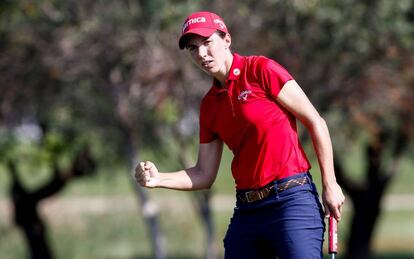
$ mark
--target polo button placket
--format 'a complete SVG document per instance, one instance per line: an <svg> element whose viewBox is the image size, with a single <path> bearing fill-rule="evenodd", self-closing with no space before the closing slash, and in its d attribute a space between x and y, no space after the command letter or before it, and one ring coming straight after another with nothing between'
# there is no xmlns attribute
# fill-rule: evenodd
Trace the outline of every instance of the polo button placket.
<svg viewBox="0 0 414 259"><path fill-rule="evenodd" d="M226 86L228 86L226 90L228 98L229 98L230 105L232 110L233 117L236 117L235 109L234 108L233 97L232 90L233 92L234 81L230 80L226 80Z"/></svg>

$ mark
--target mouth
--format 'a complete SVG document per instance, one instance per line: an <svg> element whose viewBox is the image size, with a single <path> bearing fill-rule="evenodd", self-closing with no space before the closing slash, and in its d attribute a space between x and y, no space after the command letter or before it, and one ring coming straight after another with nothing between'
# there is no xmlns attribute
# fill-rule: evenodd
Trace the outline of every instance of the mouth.
<svg viewBox="0 0 414 259"><path fill-rule="evenodd" d="M211 60L207 60L209 61L203 61L201 62L201 66L205 68L210 68L211 67L211 63L214 61Z"/></svg>

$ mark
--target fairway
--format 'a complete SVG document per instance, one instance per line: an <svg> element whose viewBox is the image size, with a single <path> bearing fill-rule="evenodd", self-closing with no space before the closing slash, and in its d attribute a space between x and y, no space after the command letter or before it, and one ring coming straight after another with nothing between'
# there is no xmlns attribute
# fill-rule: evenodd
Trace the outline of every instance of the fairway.
<svg viewBox="0 0 414 259"><path fill-rule="evenodd" d="M90 196L64 197L48 200L42 207L49 224L50 237L58 258L66 259L75 258L83 259L94 258L151 258L151 251L147 233L142 217L137 217L139 210L136 206L136 202L134 196L121 196ZM191 195L185 193L162 191L153 197L159 206L162 230L164 234L170 258L202 258L204 250L203 230L192 205ZM412 219L414 215L414 208L404 209L395 206L395 201L403 199L412 199L412 196L404 196L392 195L388 200L384 213L381 217L374 242L374 248L377 254L401 255L392 258L410 258L403 256L414 255L414 249L412 245L414 241L414 225ZM2 234L0 245L0 258L23 258L25 252L20 233L10 225L10 216L5 199L1 199L0 206L1 215L0 228ZM223 253L222 242L233 207L234 201L232 195L214 195L212 201L216 230L216 243L220 253ZM340 242L340 249L343 249L347 234L346 227L349 221L349 208L345 208L344 219L339 226ZM192 246L182 246L188 243Z"/></svg>

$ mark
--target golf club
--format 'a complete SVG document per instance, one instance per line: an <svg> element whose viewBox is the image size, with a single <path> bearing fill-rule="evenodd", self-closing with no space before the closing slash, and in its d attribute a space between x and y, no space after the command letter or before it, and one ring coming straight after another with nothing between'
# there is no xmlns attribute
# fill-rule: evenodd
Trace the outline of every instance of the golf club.
<svg viewBox="0 0 414 259"><path fill-rule="evenodd" d="M337 222L335 218L331 215L329 217L329 254L331 254L331 258L334 259L338 251L338 239L337 226Z"/></svg>

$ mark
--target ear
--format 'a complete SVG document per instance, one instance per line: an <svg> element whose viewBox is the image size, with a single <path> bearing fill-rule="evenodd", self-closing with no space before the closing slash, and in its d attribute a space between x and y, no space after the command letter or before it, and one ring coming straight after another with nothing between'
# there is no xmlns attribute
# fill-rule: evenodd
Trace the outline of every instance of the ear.
<svg viewBox="0 0 414 259"><path fill-rule="evenodd" d="M226 33L226 35L224 39L226 46L226 48L230 48L231 44L231 35L228 33Z"/></svg>

